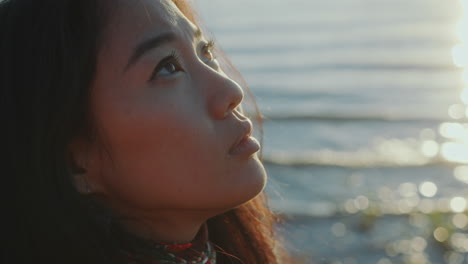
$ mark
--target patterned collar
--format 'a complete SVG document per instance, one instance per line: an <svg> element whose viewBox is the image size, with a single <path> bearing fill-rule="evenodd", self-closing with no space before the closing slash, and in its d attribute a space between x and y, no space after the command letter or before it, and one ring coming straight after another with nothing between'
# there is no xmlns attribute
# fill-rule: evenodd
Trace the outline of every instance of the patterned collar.
<svg viewBox="0 0 468 264"><path fill-rule="evenodd" d="M156 242L151 240L147 240L128 233L119 228L115 234L120 243L122 252L127 256L128 264L216 264L216 252L208 238L208 229L206 223L205 223L197 234L194 240L190 243L185 244L169 243Z"/></svg>

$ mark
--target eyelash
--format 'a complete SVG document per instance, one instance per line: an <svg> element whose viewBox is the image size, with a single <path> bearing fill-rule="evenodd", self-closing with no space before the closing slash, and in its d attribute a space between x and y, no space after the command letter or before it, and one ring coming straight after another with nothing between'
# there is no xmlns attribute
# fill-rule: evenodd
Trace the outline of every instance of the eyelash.
<svg viewBox="0 0 468 264"><path fill-rule="evenodd" d="M176 51L174 50L172 50L170 54L164 58L158 63L154 69L152 74L150 80L156 79L157 78L157 74L169 63L173 63L179 70L183 71L182 66L181 68L180 58Z"/></svg>
<svg viewBox="0 0 468 264"><path fill-rule="evenodd" d="M181 65L180 58L179 54L177 54L176 50L172 50L170 54L161 60L154 69L152 74L150 80L153 80L157 78L157 74L169 63L173 63L176 68L177 71L180 71L185 72ZM212 56L207 63L209 63L213 62L216 58L216 57L213 53L213 51L215 47L215 41L213 40L209 40L202 48L202 52L203 54L208 53Z"/></svg>

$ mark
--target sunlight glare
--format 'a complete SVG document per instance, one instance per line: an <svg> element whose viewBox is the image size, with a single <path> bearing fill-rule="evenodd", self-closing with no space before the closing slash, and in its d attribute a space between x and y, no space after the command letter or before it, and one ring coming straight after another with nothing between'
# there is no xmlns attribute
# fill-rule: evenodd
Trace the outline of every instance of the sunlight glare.
<svg viewBox="0 0 468 264"><path fill-rule="evenodd" d="M445 254L444 259L445 259L447 264L462 264L464 260L464 255L460 253L453 251L449 251Z"/></svg>
<svg viewBox="0 0 468 264"><path fill-rule="evenodd" d="M444 159L448 161L462 163L468 163L468 145L459 143L452 142L448 142L443 144L441 149L441 153Z"/></svg>
<svg viewBox="0 0 468 264"><path fill-rule="evenodd" d="M463 71L462 75L463 77L463 82L466 84L468 84L468 69L465 68Z"/></svg>
<svg viewBox="0 0 468 264"><path fill-rule="evenodd" d="M468 87L466 88L464 88L461 93L460 96L461 101L466 105L468 105Z"/></svg>
<svg viewBox="0 0 468 264"><path fill-rule="evenodd" d="M461 252L468 252L468 238L466 234L460 233L453 233L450 239L450 244L454 247L456 251ZM461 263L463 262L458 262Z"/></svg>
<svg viewBox="0 0 468 264"><path fill-rule="evenodd" d="M457 26L456 33L458 39L463 42L468 42L468 37L466 33L468 30L468 19L466 18L462 18L459 22Z"/></svg>
<svg viewBox="0 0 468 264"><path fill-rule="evenodd" d="M452 222L454 226L461 229L466 227L465 226L468 224L468 217L464 214L459 213L455 215L454 215L452 219Z"/></svg>
<svg viewBox="0 0 468 264"><path fill-rule="evenodd" d="M455 197L450 200L450 207L454 212L459 213L463 212L466 208L466 202L465 198L461 197Z"/></svg>
<svg viewBox="0 0 468 264"><path fill-rule="evenodd" d="M455 178L456 179L464 183L468 184L468 166L459 166L455 168L453 173Z"/></svg>
<svg viewBox="0 0 468 264"><path fill-rule="evenodd" d="M427 246L427 242L424 238L420 237L414 237L411 242L411 249L417 252L423 252Z"/></svg>
<svg viewBox="0 0 468 264"><path fill-rule="evenodd" d="M443 227L438 227L434 230L433 235L434 237L437 241L442 242L446 241L449 238L449 234L447 230Z"/></svg>
<svg viewBox="0 0 468 264"><path fill-rule="evenodd" d="M437 154L439 150L439 145L436 141L432 140L425 140L422 145L421 150L424 156L429 157L435 157Z"/></svg>
<svg viewBox="0 0 468 264"><path fill-rule="evenodd" d="M355 203L353 199L350 199L346 201L344 205L344 209L345 209L347 213L352 214L356 213L360 210L357 208L356 209Z"/></svg>
<svg viewBox="0 0 468 264"><path fill-rule="evenodd" d="M463 140L467 139L468 141L468 133L464 126L463 125L459 123L449 122L443 122L439 127L439 131L442 136L448 139L454 139Z"/></svg>
<svg viewBox="0 0 468 264"><path fill-rule="evenodd" d="M369 206L369 202L368 197L360 195L362 196L358 196L355 200L355 204L354 204L356 208L360 210L364 210L368 208Z"/></svg>
<svg viewBox="0 0 468 264"><path fill-rule="evenodd" d="M448 112L449 116L454 119L460 119L464 117L465 115L465 106L461 104L454 104L450 106Z"/></svg>
<svg viewBox="0 0 468 264"><path fill-rule="evenodd" d="M438 190L437 185L432 182L428 181L426 182L424 182L419 185L419 190L422 195L426 197L434 197Z"/></svg>
<svg viewBox="0 0 468 264"><path fill-rule="evenodd" d="M467 34L468 30L468 17L464 15L460 18L460 19L457 25L456 30L457 36L459 40L466 43L467 41L468 43L468 38ZM464 10L468 10L468 0L460 0L460 4L462 5L462 9Z"/></svg>
<svg viewBox="0 0 468 264"><path fill-rule="evenodd" d="M459 67L467 67L468 65L468 45L464 44L458 44L452 48L452 59L454 64Z"/></svg>

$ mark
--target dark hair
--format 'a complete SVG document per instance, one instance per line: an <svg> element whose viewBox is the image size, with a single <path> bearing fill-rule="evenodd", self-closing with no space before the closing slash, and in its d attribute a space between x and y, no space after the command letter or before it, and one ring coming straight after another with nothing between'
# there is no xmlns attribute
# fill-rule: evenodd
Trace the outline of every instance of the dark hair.
<svg viewBox="0 0 468 264"><path fill-rule="evenodd" d="M109 11L103 0L0 0L0 49L2 53L0 63L0 109L3 145L2 170L2 199L5 203L3 216L6 221L3 226L2 238L5 243L1 250L2 263L90 263L109 264L124 263L118 252L118 248L109 231L110 224L109 213L94 201L78 193L73 183L68 147L72 139L78 135L92 135L89 108L89 90L94 79L101 35L106 23ZM266 206L265 196L261 194L250 202L209 220L210 238L222 254L218 254L218 263L280 263L282 258L281 247L274 239L273 216ZM174 0L176 4L189 19L194 20L194 15L186 2Z"/></svg>

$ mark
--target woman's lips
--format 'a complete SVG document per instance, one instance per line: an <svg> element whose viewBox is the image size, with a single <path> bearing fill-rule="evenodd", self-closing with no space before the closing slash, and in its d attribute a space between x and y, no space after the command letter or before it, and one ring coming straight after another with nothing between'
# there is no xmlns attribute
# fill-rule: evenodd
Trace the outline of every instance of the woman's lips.
<svg viewBox="0 0 468 264"><path fill-rule="evenodd" d="M232 148L229 154L237 156L240 155L244 156L245 155L250 155L260 150L260 145L258 141L253 137L249 135L246 135L239 143Z"/></svg>

